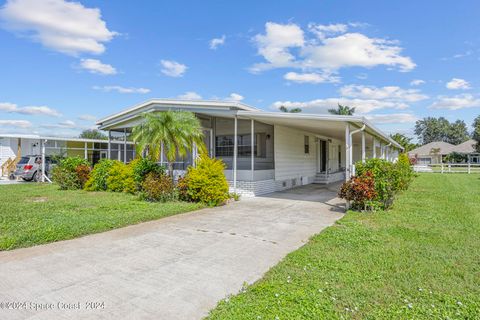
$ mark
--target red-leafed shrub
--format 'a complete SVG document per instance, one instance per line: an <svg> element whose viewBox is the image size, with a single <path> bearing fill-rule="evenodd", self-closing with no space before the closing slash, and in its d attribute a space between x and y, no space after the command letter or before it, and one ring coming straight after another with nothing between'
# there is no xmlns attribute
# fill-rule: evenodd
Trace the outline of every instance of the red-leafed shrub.
<svg viewBox="0 0 480 320"><path fill-rule="evenodd" d="M88 180L90 176L91 169L90 166L83 164L76 166L75 170L77 177L78 180L80 184L80 187L82 190L85 184Z"/></svg>
<svg viewBox="0 0 480 320"><path fill-rule="evenodd" d="M351 179L343 184L339 192L339 197L352 202L352 209L363 210L372 209L367 207L372 205L372 201L377 197L377 193L375 187L375 181L372 172L368 171L364 175L351 177Z"/></svg>

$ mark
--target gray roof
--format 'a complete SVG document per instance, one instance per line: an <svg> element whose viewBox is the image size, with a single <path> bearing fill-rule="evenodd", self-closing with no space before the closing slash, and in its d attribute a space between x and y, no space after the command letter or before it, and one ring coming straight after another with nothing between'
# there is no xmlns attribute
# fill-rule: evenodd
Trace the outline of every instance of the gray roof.
<svg viewBox="0 0 480 320"><path fill-rule="evenodd" d="M455 147L455 145L446 142L440 141L435 141L437 142L432 142L425 145L419 147L408 152L409 154L413 155L417 154L418 155L429 155L434 154L433 149L440 149L440 150L437 154L445 155L451 153Z"/></svg>
<svg viewBox="0 0 480 320"><path fill-rule="evenodd" d="M475 149L476 141L472 139L471 139L467 141L454 147L454 149L453 151L461 153L475 153L476 151Z"/></svg>
<svg viewBox="0 0 480 320"><path fill-rule="evenodd" d="M472 139L458 145L454 145L446 142L440 141L432 142L425 145L419 147L408 152L411 155L430 155L434 154L431 149L441 149L437 154L444 155L450 154L451 152L466 153L476 153L475 148L476 141Z"/></svg>

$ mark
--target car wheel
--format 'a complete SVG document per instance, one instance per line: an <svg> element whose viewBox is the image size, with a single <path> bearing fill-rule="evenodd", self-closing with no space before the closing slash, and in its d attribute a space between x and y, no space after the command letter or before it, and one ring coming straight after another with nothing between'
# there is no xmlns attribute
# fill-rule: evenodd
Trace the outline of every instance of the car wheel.
<svg viewBox="0 0 480 320"><path fill-rule="evenodd" d="M23 180L28 182L32 180L30 179L24 178L22 177Z"/></svg>

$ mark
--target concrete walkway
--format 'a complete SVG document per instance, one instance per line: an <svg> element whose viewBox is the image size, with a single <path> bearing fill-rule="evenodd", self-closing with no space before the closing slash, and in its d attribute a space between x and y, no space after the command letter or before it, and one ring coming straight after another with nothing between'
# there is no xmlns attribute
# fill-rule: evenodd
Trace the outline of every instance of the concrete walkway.
<svg viewBox="0 0 480 320"><path fill-rule="evenodd" d="M336 188L327 188L316 185L311 185L284 192L274 193L264 197L245 199L227 206L202 210L73 240L6 252L0 252L0 319L201 319L222 299L239 291L244 282L251 283L257 280L288 253L303 245L310 236L331 225L343 215L343 202L336 198ZM17 310L7 309L5 302L22 303L18 305L7 305Z"/></svg>

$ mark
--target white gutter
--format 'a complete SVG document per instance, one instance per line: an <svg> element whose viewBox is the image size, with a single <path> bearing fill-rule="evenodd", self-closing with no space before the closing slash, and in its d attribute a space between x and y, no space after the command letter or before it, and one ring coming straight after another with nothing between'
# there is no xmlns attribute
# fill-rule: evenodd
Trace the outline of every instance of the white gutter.
<svg viewBox="0 0 480 320"><path fill-rule="evenodd" d="M350 179L352 175L353 177L355 174L355 167L353 164L353 145L352 141L353 135L357 133L362 132L366 129L366 124L362 124L364 125L360 128L349 133L349 146L350 144L349 153L349 165L351 169L351 170L348 171L350 176L347 178ZM364 149L364 146L361 148Z"/></svg>

